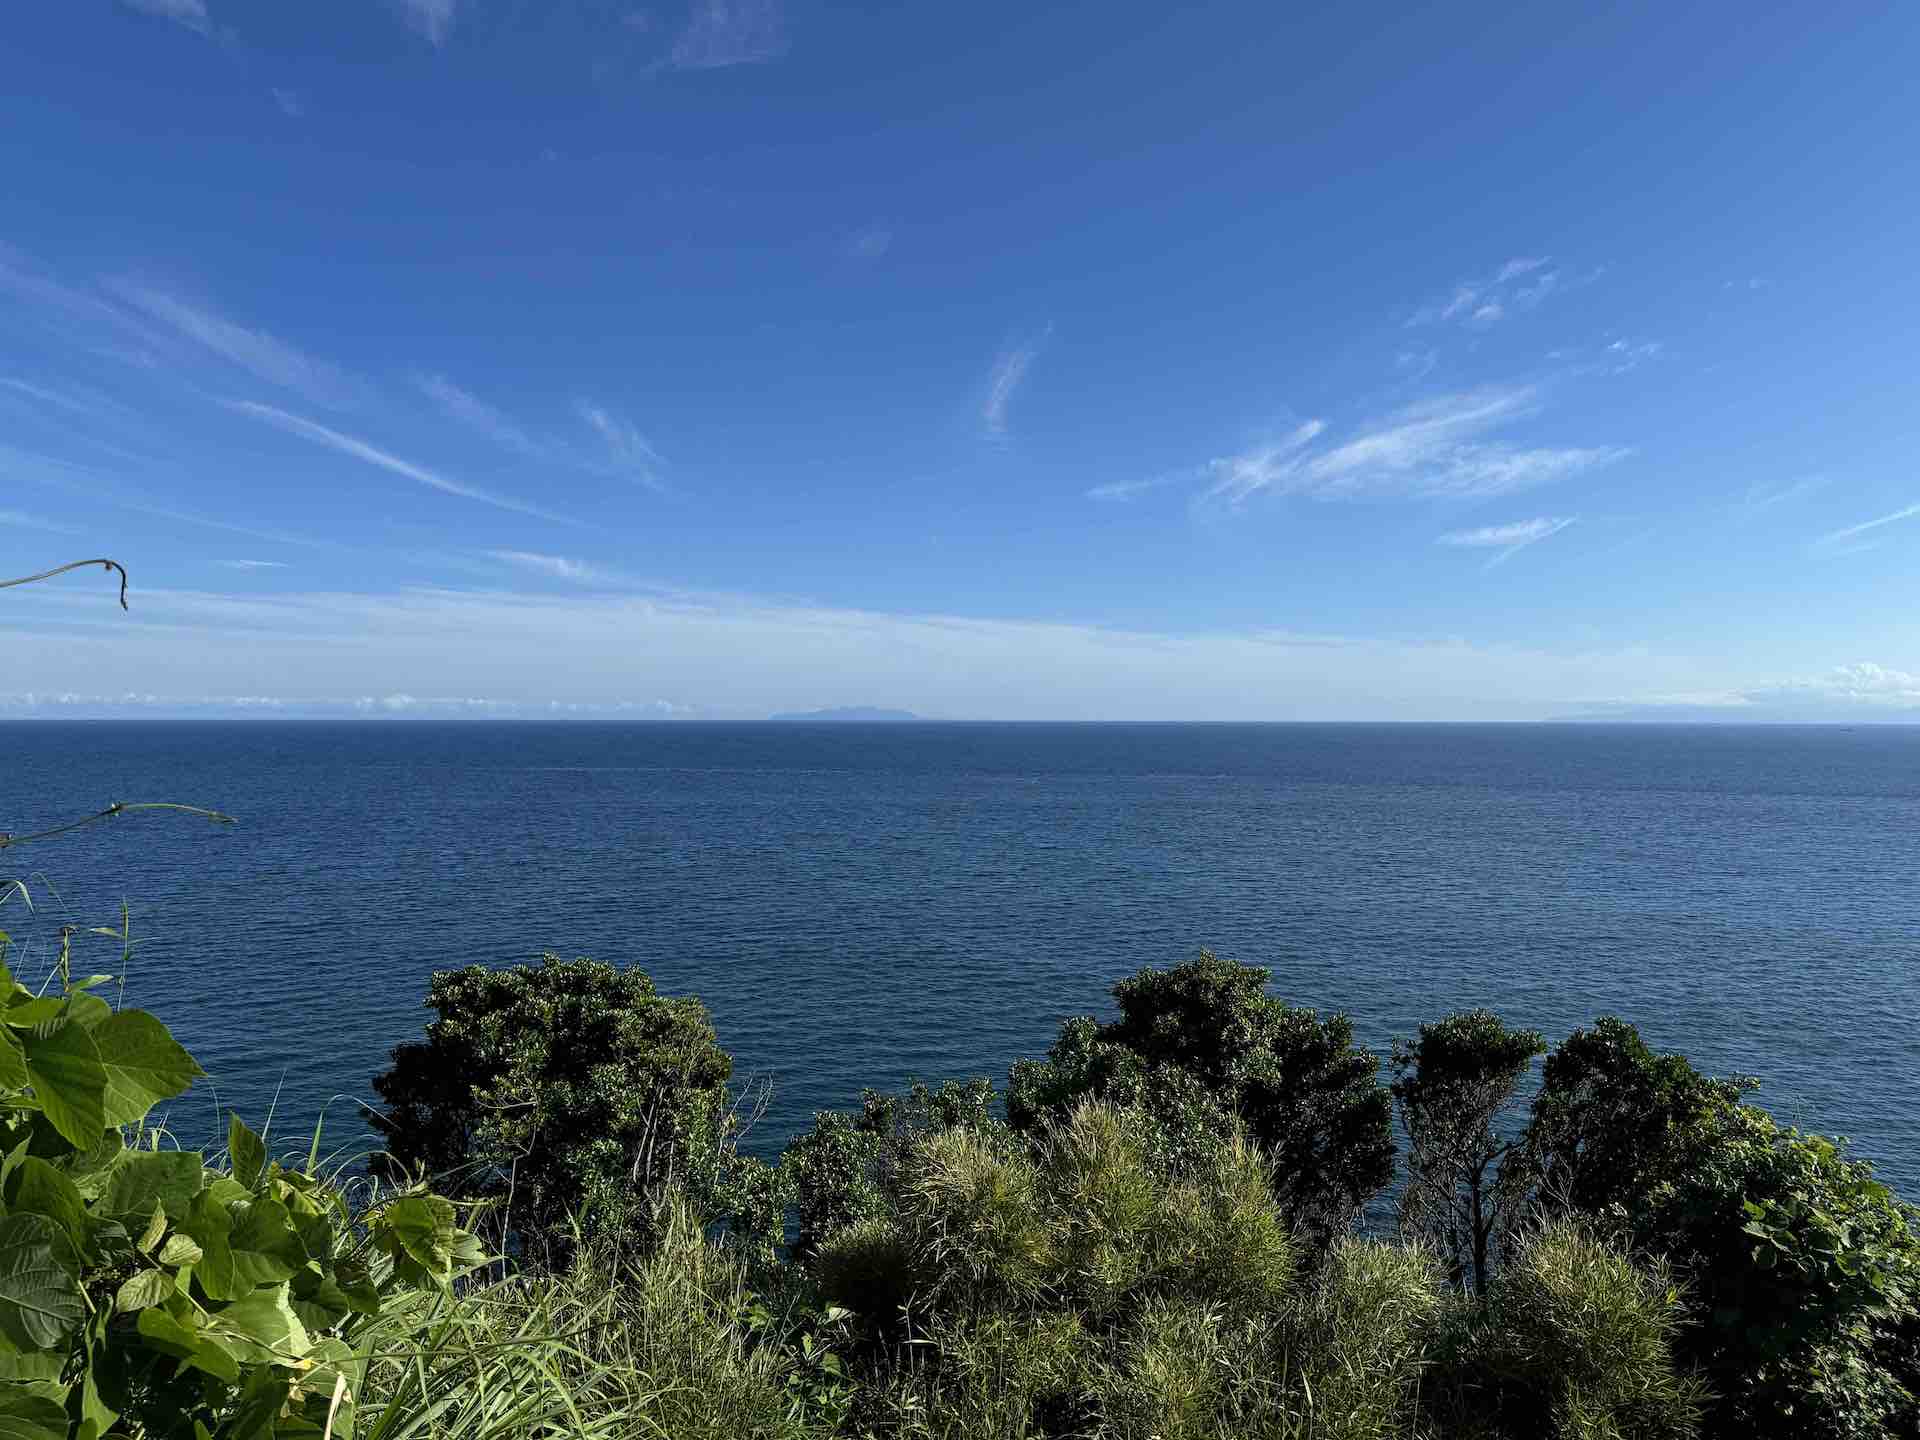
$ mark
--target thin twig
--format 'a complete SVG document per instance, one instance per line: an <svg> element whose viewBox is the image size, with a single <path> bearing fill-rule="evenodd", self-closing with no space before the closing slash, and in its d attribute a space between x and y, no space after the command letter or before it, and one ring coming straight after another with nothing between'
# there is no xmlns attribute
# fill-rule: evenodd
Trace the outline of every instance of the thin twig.
<svg viewBox="0 0 1920 1440"><path fill-rule="evenodd" d="M111 572L117 572L120 577L120 600L123 610L128 610L126 594L128 582L127 571L117 562L106 557L71 562L43 572L0 582L0 588L8 588L48 579L69 571L97 564Z"/></svg>
<svg viewBox="0 0 1920 1440"><path fill-rule="evenodd" d="M51 838L125 813L147 810L171 810L200 815L217 824L236 824L235 817L207 808L167 802L115 802L103 810L69 823L27 835L16 835L0 831L0 850L20 844Z"/></svg>

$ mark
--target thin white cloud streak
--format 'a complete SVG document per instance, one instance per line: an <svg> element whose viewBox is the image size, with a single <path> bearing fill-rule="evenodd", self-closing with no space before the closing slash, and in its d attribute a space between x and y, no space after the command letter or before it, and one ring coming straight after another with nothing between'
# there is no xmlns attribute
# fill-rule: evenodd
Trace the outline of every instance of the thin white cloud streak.
<svg viewBox="0 0 1920 1440"><path fill-rule="evenodd" d="M1446 546L1494 550L1498 552L1489 560L1484 568L1490 569L1503 563L1519 551L1559 533L1575 523L1575 517L1540 517L1529 520L1447 532L1437 537L1436 543Z"/></svg>
<svg viewBox="0 0 1920 1440"><path fill-rule="evenodd" d="M222 567L240 570L252 570L288 568L285 562L270 561L255 559L232 559L218 562Z"/></svg>
<svg viewBox="0 0 1920 1440"><path fill-rule="evenodd" d="M559 458L560 447L548 442L536 439L501 413L444 376L436 375L414 375L414 383L450 417L478 431L503 448L529 459L549 461Z"/></svg>
<svg viewBox="0 0 1920 1440"><path fill-rule="evenodd" d="M134 692L211 696L278 694L293 700L346 695L483 695L519 705L559 697L596 706L672 695L716 715L756 715L837 704L887 704L936 716L1018 719L1543 719L1597 694L1630 699L1709 687L1735 691L1753 680L1708 657L1652 655L1636 649L1554 652L1460 642L1342 638L1272 630L1181 633L1117 630L1072 622L858 611L740 596L693 596L667 591L604 593L420 589L386 593L217 594L144 590L138 615L118 619L79 605L46 603L3 612L9 689L58 692L71 689L75 674L108 673Z"/></svg>
<svg viewBox="0 0 1920 1440"><path fill-rule="evenodd" d="M1793 480L1776 482L1757 481L1750 485L1735 508L1749 515L1756 514L1802 499L1826 487L1830 482L1828 476L1812 475Z"/></svg>
<svg viewBox="0 0 1920 1440"><path fill-rule="evenodd" d="M1112 482L1092 487L1085 492L1086 498L1103 501L1128 501L1143 493L1175 483L1187 477L1181 476L1168 476L1142 480Z"/></svg>
<svg viewBox="0 0 1920 1440"><path fill-rule="evenodd" d="M575 405L579 416L600 437L617 469L656 491L666 489L657 471L665 462L643 434L632 424L590 401L582 400Z"/></svg>
<svg viewBox="0 0 1920 1440"><path fill-rule="evenodd" d="M1476 548L1503 548L1534 543L1556 533L1574 522L1571 518L1542 518L1450 532L1437 536L1436 543L1450 546Z"/></svg>
<svg viewBox="0 0 1920 1440"><path fill-rule="evenodd" d="M1457 282L1445 298L1420 306L1405 322L1408 328L1454 321L1474 329L1485 329L1499 322L1512 310L1526 311L1536 308L1563 285L1560 271L1539 272L1550 262L1546 257L1520 257L1509 260L1490 277Z"/></svg>
<svg viewBox="0 0 1920 1440"><path fill-rule="evenodd" d="M335 367L307 355L263 331L249 329L212 312L156 290L117 281L112 287L123 299L203 348L271 383L290 389L317 403L338 409L357 400L359 387Z"/></svg>
<svg viewBox="0 0 1920 1440"><path fill-rule="evenodd" d="M303 118L305 114L304 102L298 93L289 89L274 87L270 92L281 111L290 118Z"/></svg>
<svg viewBox="0 0 1920 1440"><path fill-rule="evenodd" d="M0 378L0 386L48 404L54 405L77 413L90 415L98 413L96 406L71 396L23 381L11 378Z"/></svg>
<svg viewBox="0 0 1920 1440"><path fill-rule="evenodd" d="M604 578L598 570L588 564L562 556L527 551L494 549L484 552L489 557L512 566L553 578L583 583L594 583Z"/></svg>
<svg viewBox="0 0 1920 1440"><path fill-rule="evenodd" d="M457 5L455 0L398 0L402 14L409 27L421 35L437 48L444 44L455 23Z"/></svg>
<svg viewBox="0 0 1920 1440"><path fill-rule="evenodd" d="M1915 503L1880 517L1822 535L1817 543L1824 545L1832 545L1888 525L1897 523L1920 515L1920 503Z"/></svg>
<svg viewBox="0 0 1920 1440"><path fill-rule="evenodd" d="M690 17L671 50L671 62L676 68L697 70L768 61L785 54L786 42L784 19L778 0L695 0Z"/></svg>
<svg viewBox="0 0 1920 1440"><path fill-rule="evenodd" d="M139 12L168 19L203 35L211 33L210 17L204 0L121 0L127 7Z"/></svg>
<svg viewBox="0 0 1920 1440"><path fill-rule="evenodd" d="M1262 490L1327 500L1383 496L1480 499L1505 495L1618 461L1631 452L1622 447L1572 448L1519 448L1478 438L1536 411L1538 394L1530 387L1496 387L1435 398L1403 409L1342 444L1314 451L1310 448L1328 427L1320 420L1307 421L1279 443L1213 461L1208 468L1216 479L1201 498L1237 506Z"/></svg>
<svg viewBox="0 0 1920 1440"><path fill-rule="evenodd" d="M230 400L219 402L234 411L263 421L287 432L440 491L510 511L568 524L578 523L510 497L498 495L449 478L427 468L399 458L357 438L281 410L254 402Z"/></svg>
<svg viewBox="0 0 1920 1440"><path fill-rule="evenodd" d="M1008 408L1041 346L1051 332L1051 326L1039 338L1011 346L999 355L990 373L981 413L982 422L989 433L998 436L1006 433Z"/></svg>

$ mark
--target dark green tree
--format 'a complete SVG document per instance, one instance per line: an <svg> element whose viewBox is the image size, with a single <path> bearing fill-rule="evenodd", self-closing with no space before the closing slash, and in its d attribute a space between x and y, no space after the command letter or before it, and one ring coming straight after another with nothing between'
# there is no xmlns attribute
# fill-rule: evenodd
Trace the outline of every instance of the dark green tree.
<svg viewBox="0 0 1920 1440"><path fill-rule="evenodd" d="M391 1168L434 1175L457 1193L495 1199L501 1240L529 1259L564 1253L572 1225L646 1234L668 1185L679 1183L708 1217L766 1237L780 1198L733 1148L737 1137L727 1085L733 1067L698 999L662 996L645 973L587 959L563 960L549 953L539 965L498 969L476 966L434 974L426 1004L437 1013L423 1040L395 1047L392 1067L372 1083L387 1107L382 1123Z"/></svg>
<svg viewBox="0 0 1920 1440"><path fill-rule="evenodd" d="M1019 1061L1009 1074L1008 1122L1030 1132L1089 1096L1154 1114L1173 1162L1206 1156L1235 1115L1272 1163L1278 1200L1288 1225L1315 1250L1344 1228L1392 1177L1394 1152L1391 1099L1378 1077L1379 1058L1356 1045L1348 1017L1293 1007L1267 993L1270 971L1218 958L1203 950L1197 958L1164 970L1144 969L1113 987L1120 1014L1104 1025L1084 1016L1067 1022L1045 1061Z"/></svg>
<svg viewBox="0 0 1920 1440"><path fill-rule="evenodd" d="M1526 1138L1527 1157L1541 1204L1554 1211L1575 1210L1597 1215L1615 1206L1624 1208L1681 1174L1724 1122L1731 1109L1758 1082L1714 1079L1699 1072L1682 1055L1654 1053L1631 1024L1609 1015L1567 1037L1545 1060L1541 1086L1533 1102Z"/></svg>
<svg viewBox="0 0 1920 1440"><path fill-rule="evenodd" d="M1392 1090L1410 1143L1401 1213L1403 1228L1436 1242L1451 1267L1455 1282L1484 1294L1489 1280L1492 1245L1499 1229L1524 1197L1523 1166L1504 1163L1520 1148L1518 1140L1502 1138L1496 1127L1535 1058L1548 1048L1539 1032L1512 1029L1490 1011L1473 1009L1421 1026L1416 1040L1394 1045Z"/></svg>

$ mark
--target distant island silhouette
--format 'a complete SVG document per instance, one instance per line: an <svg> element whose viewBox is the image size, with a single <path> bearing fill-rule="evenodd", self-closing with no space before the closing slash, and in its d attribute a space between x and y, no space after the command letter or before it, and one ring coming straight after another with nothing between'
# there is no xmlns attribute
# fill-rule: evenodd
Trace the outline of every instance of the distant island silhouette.
<svg viewBox="0 0 1920 1440"><path fill-rule="evenodd" d="M907 722L918 721L923 718L912 712L902 710L860 706L846 706L799 712L787 712L772 714L769 719L775 722L831 722L848 723Z"/></svg>

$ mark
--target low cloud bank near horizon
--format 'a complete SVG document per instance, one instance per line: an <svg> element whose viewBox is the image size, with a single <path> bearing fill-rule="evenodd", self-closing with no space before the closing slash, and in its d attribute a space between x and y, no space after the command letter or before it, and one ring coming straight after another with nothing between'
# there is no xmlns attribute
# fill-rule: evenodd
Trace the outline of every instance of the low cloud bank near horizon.
<svg viewBox="0 0 1920 1440"><path fill-rule="evenodd" d="M1694 657L1635 648L1558 651L1463 641L1304 634L1279 629L1161 633L1059 621L890 613L662 589L626 593L535 594L509 589L420 588L380 593L322 591L248 595L182 590L144 591L128 617L79 592L41 592L0 629L9 653L10 696L0 696L0 714L550 714L739 718L844 705L882 705L942 717L1015 720L1515 720L1676 717L1687 708L1711 718L1762 719L1775 712L1883 719L1920 705L1920 677L1869 663L1839 667L1819 677L1760 685Z"/></svg>

